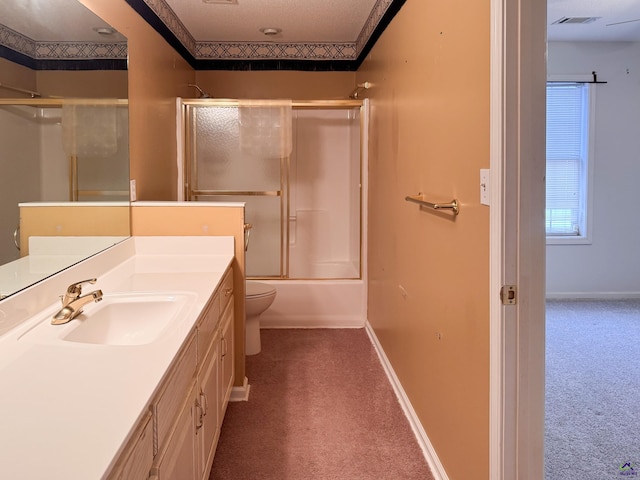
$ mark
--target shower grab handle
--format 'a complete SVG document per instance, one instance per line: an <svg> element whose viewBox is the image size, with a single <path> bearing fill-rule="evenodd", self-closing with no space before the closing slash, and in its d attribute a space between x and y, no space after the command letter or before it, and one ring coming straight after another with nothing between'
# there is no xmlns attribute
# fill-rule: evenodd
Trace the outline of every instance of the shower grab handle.
<svg viewBox="0 0 640 480"><path fill-rule="evenodd" d="M435 210L446 209L452 210L454 215L459 215L459 202L455 199L448 203L434 203L423 200L422 192L417 195L419 196L406 196L404 200L418 204L422 207L427 207Z"/></svg>
<svg viewBox="0 0 640 480"><path fill-rule="evenodd" d="M245 249L245 253L248 249L250 236L251 229L253 228L253 225L249 223L245 223L243 226L244 231L245 243L244 247Z"/></svg>

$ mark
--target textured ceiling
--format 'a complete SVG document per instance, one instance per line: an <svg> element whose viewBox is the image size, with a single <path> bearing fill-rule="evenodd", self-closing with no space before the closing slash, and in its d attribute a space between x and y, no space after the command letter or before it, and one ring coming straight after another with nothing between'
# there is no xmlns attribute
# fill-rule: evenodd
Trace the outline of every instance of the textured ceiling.
<svg viewBox="0 0 640 480"><path fill-rule="evenodd" d="M640 0L548 0L548 29L547 33L549 41L640 41ZM601 17L591 23L585 24L568 24L552 25L559 19L565 17ZM610 25L619 22L628 22L615 25Z"/></svg>
<svg viewBox="0 0 640 480"><path fill-rule="evenodd" d="M127 40L121 35L117 34L111 37L106 38L97 33L93 28L109 27L109 25L76 0L0 0L0 24L22 35L35 42L102 42L106 41L115 42Z"/></svg>
<svg viewBox="0 0 640 480"><path fill-rule="evenodd" d="M165 0L197 42L209 41L246 42L280 41L285 42L356 42L377 0L269 0L265 1L247 0L238 0L238 4L223 4L205 3L201 0ZM280 34L271 37L259 32L263 27L274 27L283 30Z"/></svg>
<svg viewBox="0 0 640 480"><path fill-rule="evenodd" d="M372 44L406 0L297 0L238 0L229 4L208 3L201 0L125 0L197 68L254 68L355 69ZM266 27L276 30L277 34L267 36L262 32Z"/></svg>

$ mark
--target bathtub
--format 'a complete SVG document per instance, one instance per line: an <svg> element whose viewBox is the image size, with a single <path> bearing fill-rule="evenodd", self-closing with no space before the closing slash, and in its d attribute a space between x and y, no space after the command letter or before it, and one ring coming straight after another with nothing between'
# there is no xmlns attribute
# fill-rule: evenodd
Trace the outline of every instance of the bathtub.
<svg viewBox="0 0 640 480"><path fill-rule="evenodd" d="M261 282L273 285L277 288L277 295L271 307L262 314L260 321L261 328L359 328L365 326L366 318L366 282L362 280L261 280Z"/></svg>

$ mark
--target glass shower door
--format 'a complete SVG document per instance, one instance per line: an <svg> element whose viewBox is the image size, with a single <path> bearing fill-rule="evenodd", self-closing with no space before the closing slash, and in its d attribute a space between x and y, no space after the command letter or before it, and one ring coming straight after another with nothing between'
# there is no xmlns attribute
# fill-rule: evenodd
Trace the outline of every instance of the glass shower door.
<svg viewBox="0 0 640 480"><path fill-rule="evenodd" d="M287 239L286 223L284 219L288 217L287 166L289 158L278 145L283 142L279 130L287 128L285 115L284 125L274 125L273 120L260 115L265 111L248 112L244 106L222 106L186 105L187 145L186 199L193 201L209 201L246 202L245 221L252 225L247 252L246 267L248 277L279 278L287 277L287 268L285 250Z"/></svg>

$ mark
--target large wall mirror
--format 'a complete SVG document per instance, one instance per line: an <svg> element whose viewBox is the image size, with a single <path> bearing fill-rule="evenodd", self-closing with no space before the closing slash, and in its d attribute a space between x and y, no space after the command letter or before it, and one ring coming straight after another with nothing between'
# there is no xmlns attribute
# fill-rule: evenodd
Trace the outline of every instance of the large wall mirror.
<svg viewBox="0 0 640 480"><path fill-rule="evenodd" d="M127 51L126 38L76 0L1 0L0 12L0 300L130 236L128 103L127 98Z"/></svg>

